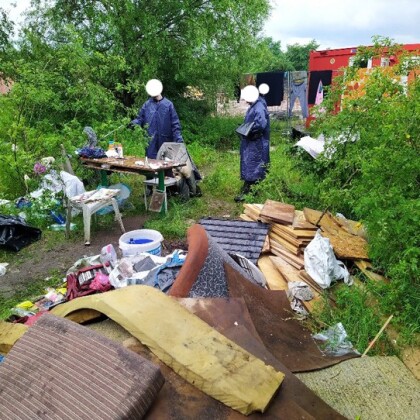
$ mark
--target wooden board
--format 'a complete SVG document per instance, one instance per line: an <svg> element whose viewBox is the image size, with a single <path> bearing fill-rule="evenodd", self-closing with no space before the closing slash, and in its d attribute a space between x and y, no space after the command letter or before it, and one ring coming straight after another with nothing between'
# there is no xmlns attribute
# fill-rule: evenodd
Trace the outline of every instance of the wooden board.
<svg viewBox="0 0 420 420"><path fill-rule="evenodd" d="M294 221L293 219L292 227L295 229L313 230L316 231L317 227L313 224L307 221L305 217L304 212L300 210L295 210Z"/></svg>
<svg viewBox="0 0 420 420"><path fill-rule="evenodd" d="M281 225L276 223L272 225L272 230L273 230L279 233L282 232L297 239L311 239L315 236L316 232L315 230L297 230L290 226L285 225Z"/></svg>
<svg viewBox="0 0 420 420"><path fill-rule="evenodd" d="M287 241L293 245L297 247L299 247L302 243L299 239L295 238L287 233L285 232L279 231L272 228L271 233L274 235L276 235L281 238Z"/></svg>
<svg viewBox="0 0 420 420"><path fill-rule="evenodd" d="M315 226L322 214L322 212L308 208L304 208L303 211L305 219L308 222Z"/></svg>
<svg viewBox="0 0 420 420"><path fill-rule="evenodd" d="M261 252L262 254L265 253L271 252L270 251L270 242L269 235L267 235L264 242Z"/></svg>
<svg viewBox="0 0 420 420"><path fill-rule="evenodd" d="M260 211L261 211L257 206L256 204L245 204L244 207L244 213L254 221L258 221L260 216Z"/></svg>
<svg viewBox="0 0 420 420"><path fill-rule="evenodd" d="M313 290L317 291L318 294L322 294L324 290L315 280L313 280L311 276L310 276L304 269L299 271L299 275L300 279L309 285Z"/></svg>
<svg viewBox="0 0 420 420"><path fill-rule="evenodd" d="M301 302L307 310L307 311L311 312L313 311L314 303L321 300L320 292L299 275L303 270L296 270L286 262L280 257L270 257L273 263L279 271L285 278L288 282L291 281L302 281L306 283L312 291L314 298L309 301L301 301Z"/></svg>
<svg viewBox="0 0 420 420"><path fill-rule="evenodd" d="M289 224L289 225L293 223L294 217L295 207L291 205L271 200L266 200L260 214L260 217L265 217L275 222L283 224Z"/></svg>
<svg viewBox="0 0 420 420"><path fill-rule="evenodd" d="M299 274L299 270L296 269L287 262L281 257L277 256L271 256L268 258L270 258L273 264L282 275L285 279L287 282L294 281L299 281L300 279Z"/></svg>
<svg viewBox="0 0 420 420"><path fill-rule="evenodd" d="M258 266L264 275L267 281L267 284L270 290L288 290L287 282L281 274L276 268L271 261L269 255L264 255L259 258L258 262Z"/></svg>
<svg viewBox="0 0 420 420"><path fill-rule="evenodd" d="M365 260L355 260L354 263L362 272L366 277L373 281L377 281L389 283L389 279L377 273L376 273L372 270L372 266L370 262Z"/></svg>
<svg viewBox="0 0 420 420"><path fill-rule="evenodd" d="M303 258L297 256L277 246L273 246L272 249L272 253L283 258L283 259L295 268L299 270L304 268L304 262Z"/></svg>
<svg viewBox="0 0 420 420"><path fill-rule="evenodd" d="M239 216L241 220L248 221L254 221L253 219L245 214L242 214Z"/></svg>
<svg viewBox="0 0 420 420"><path fill-rule="evenodd" d="M366 240L359 236L353 235L344 230L331 214L327 212L324 214L319 223L322 236L328 238L334 250L334 252L338 258L349 259L369 259L367 251L368 245ZM319 218L322 214L321 212L306 208L304 210L305 217L309 220L314 223L319 220Z"/></svg>
<svg viewBox="0 0 420 420"><path fill-rule="evenodd" d="M335 255L340 259L352 259L350 260L359 259L370 259L367 252L368 244L363 238L349 234L341 229L335 233L331 232L326 232L322 231L321 235L329 239L334 251Z"/></svg>
<svg viewBox="0 0 420 420"><path fill-rule="evenodd" d="M366 232L362 223L360 222L355 221L338 217L334 218L340 226L349 233L353 235L359 236L365 239L367 239L367 237Z"/></svg>
<svg viewBox="0 0 420 420"><path fill-rule="evenodd" d="M272 232L269 233L271 243L272 245L272 241L277 242L279 243L289 251L298 256L301 252L300 248L292 244L283 238L276 234Z"/></svg>
<svg viewBox="0 0 420 420"><path fill-rule="evenodd" d="M307 208L304 208L304 214L306 219L315 225L318 221L318 225L325 231L330 231L334 232L338 229L345 231L333 216L328 212L323 213L319 211Z"/></svg>

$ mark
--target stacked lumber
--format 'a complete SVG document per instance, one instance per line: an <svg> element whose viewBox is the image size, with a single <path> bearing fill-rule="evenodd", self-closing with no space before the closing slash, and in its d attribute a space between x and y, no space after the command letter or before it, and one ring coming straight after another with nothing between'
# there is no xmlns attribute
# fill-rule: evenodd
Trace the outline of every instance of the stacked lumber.
<svg viewBox="0 0 420 420"><path fill-rule="evenodd" d="M303 268L303 253L304 249L314 237L317 229L317 227L305 220L302 211L295 210L294 206L267 200L266 204L244 204L244 213L240 216L243 220L258 221L264 222L270 225L269 237L270 241L270 250L273 254L283 257L296 268Z"/></svg>
<svg viewBox="0 0 420 420"><path fill-rule="evenodd" d="M244 213L240 216L242 220L253 221L261 221L269 224L269 250L272 255L268 256L271 266L265 258L264 263L264 268L268 285L271 290L288 289L287 284L292 281L302 281L309 286L315 298L308 302L302 302L306 309L310 312L312 311L314 302L321 299L322 289L304 270L304 263L303 254L305 248L313 238L317 230L316 226L305 219L304 211L296 210L294 206L270 200L268 200L263 204L244 204ZM272 267L279 273L275 275L268 269Z"/></svg>

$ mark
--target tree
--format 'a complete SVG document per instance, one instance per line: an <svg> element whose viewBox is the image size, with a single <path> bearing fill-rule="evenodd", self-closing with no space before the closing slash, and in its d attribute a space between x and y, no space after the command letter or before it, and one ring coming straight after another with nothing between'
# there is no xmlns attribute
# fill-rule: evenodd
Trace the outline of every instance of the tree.
<svg viewBox="0 0 420 420"><path fill-rule="evenodd" d="M35 34L46 44L54 48L68 41L68 25L72 26L83 42L83 50L94 57L103 57L122 64L104 69L97 82L111 90L126 107L131 107L137 99L144 100L142 85L152 76L162 79L167 94L171 96L181 93L187 85L193 85L208 93L213 93L223 85L230 86L238 71L238 65L248 53L248 47L252 46L265 18L268 14L269 6L267 0L250 0L246 5L228 0L184 0L172 1L160 0L148 1L120 0L86 0L69 2L65 0L50 1L34 0L34 9L29 18L26 29L26 36Z"/></svg>
<svg viewBox="0 0 420 420"><path fill-rule="evenodd" d="M286 59L292 64L294 70L308 70L309 62L309 55L310 51L316 50L319 46L319 45L314 39L308 43L304 45L296 44L291 45L287 45L287 49L285 55Z"/></svg>
<svg viewBox="0 0 420 420"><path fill-rule="evenodd" d="M247 73L253 73L278 70L287 71L293 70L293 66L281 49L281 41L275 41L270 37L265 37L258 40L258 42L253 50L253 57L245 71Z"/></svg>

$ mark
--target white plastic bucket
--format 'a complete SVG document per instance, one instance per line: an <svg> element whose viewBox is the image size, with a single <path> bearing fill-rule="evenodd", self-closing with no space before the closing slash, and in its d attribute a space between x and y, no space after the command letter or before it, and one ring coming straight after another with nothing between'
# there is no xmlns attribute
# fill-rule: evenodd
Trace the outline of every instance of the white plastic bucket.
<svg viewBox="0 0 420 420"><path fill-rule="evenodd" d="M161 242L163 241L163 237L160 232L155 230L145 229L141 229L128 232L122 235L119 240L119 247L122 253L123 257L131 256L146 252L154 255L161 256ZM130 243L130 239L137 240L150 240L150 242L140 244Z"/></svg>

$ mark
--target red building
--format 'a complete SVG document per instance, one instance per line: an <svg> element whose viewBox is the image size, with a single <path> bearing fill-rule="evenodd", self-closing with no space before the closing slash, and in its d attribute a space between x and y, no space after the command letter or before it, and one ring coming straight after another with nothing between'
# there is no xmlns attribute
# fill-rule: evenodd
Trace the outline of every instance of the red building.
<svg viewBox="0 0 420 420"><path fill-rule="evenodd" d="M345 68L352 65L352 61L357 52L357 47L352 48L330 49L310 52L309 63L308 99L309 110L315 105L316 95L318 89L321 81L322 86L329 86L335 77L340 73L340 69ZM367 68L382 66L383 67L394 65L399 59L393 55L370 59L366 64ZM401 47L406 51L411 52L415 55L417 54L420 59L420 44L406 44ZM307 121L307 127L312 117L310 116Z"/></svg>

